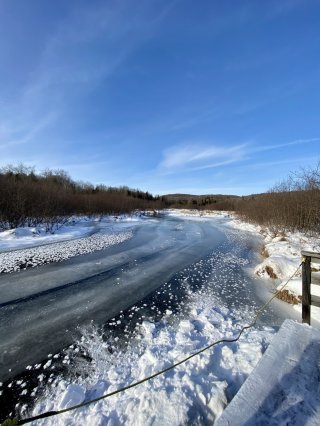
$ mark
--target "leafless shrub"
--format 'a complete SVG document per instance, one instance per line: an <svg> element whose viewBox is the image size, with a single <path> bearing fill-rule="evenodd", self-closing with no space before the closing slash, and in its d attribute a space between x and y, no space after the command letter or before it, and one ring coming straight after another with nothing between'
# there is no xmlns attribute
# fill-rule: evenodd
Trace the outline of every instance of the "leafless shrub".
<svg viewBox="0 0 320 426"><path fill-rule="evenodd" d="M290 175L288 179L274 186L268 193L244 198L237 206L236 212L244 219L268 227L270 231L276 235L290 231L301 230L313 235L320 235L320 163L313 169L303 169Z"/></svg>
<svg viewBox="0 0 320 426"><path fill-rule="evenodd" d="M277 293L276 297L281 300L294 305L299 304L301 301L300 297L293 294L288 291L289 290L284 289Z"/></svg>

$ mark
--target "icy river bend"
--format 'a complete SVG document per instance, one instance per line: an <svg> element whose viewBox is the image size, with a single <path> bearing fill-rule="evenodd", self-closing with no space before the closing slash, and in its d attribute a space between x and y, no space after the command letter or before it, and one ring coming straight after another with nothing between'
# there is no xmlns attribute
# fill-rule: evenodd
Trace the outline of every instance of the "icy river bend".
<svg viewBox="0 0 320 426"><path fill-rule="evenodd" d="M245 233L227 228L225 219L185 218L145 219L132 228L133 237L125 242L102 250L14 274L1 274L0 279L0 382L5 382L0 389L2 417L14 411L13 403L18 401L17 412L26 412L26 407L35 405L35 412L64 406L99 394L157 370L162 364L154 353L158 351L163 362L171 361L222 335L230 335L252 316L253 310L265 300L269 293L261 281L253 276L250 267L256 262L260 241ZM170 419L161 417L160 422L173 424L203 418L211 422L235 390L231 377L222 372L221 361L218 370L211 369L217 377L212 379L214 383L230 382L226 387L218 385L212 402L204 404L209 410L194 402L194 397L178 394L176 402L183 400L187 408L177 416L173 411ZM261 325L262 329L253 339L253 353L261 354L274 331L270 326L277 326L288 313L281 310L276 303L264 316ZM91 424L107 424L110 419L135 424L120 401L118 409L110 406L110 410L96 410L97 419ZM204 382L199 398L208 398L209 384ZM99 233L103 235L111 231L101 223ZM241 373L239 383L245 379L245 373ZM153 404L160 404L157 395ZM135 395L137 405L142 401ZM73 424L82 424L80 418ZM190 385L190 389L196 389L195 385Z"/></svg>

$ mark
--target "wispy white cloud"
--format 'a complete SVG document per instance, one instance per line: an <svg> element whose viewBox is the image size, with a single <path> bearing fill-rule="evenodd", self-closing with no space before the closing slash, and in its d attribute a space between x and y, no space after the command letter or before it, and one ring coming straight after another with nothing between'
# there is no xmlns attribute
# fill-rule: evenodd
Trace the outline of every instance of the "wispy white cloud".
<svg viewBox="0 0 320 426"><path fill-rule="evenodd" d="M292 146L319 143L320 138L310 138L306 139L299 139L283 143L258 145L249 142L230 146L226 146L215 144L201 144L197 143L191 144L190 143L175 145L167 149L163 152L162 159L158 166L160 173L165 174L178 173L185 170L194 171L220 167L236 163L244 162L246 160L251 159L260 152L275 150ZM283 160L278 159L279 162L283 161L287 163L287 159Z"/></svg>
<svg viewBox="0 0 320 426"><path fill-rule="evenodd" d="M238 161L243 160L246 154L247 143L229 147L225 147L216 145L192 144L180 145L174 146L164 151L162 160L159 165L159 169L164 173L170 173L183 170L183 169L196 170L217 167L221 165L229 164Z"/></svg>
<svg viewBox="0 0 320 426"><path fill-rule="evenodd" d="M320 142L320 138L309 138L305 139L299 139L292 141L277 144L265 145L261 145L256 147L252 147L251 152L259 152L271 150L288 147L296 145L302 145Z"/></svg>

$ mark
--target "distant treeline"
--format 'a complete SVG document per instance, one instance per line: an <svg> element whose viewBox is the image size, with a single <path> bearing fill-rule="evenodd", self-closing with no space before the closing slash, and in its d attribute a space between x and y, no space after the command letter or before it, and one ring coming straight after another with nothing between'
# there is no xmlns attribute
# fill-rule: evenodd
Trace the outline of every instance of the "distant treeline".
<svg viewBox="0 0 320 426"><path fill-rule="evenodd" d="M274 187L266 193L240 197L233 195L198 195L178 194L166 195L165 198L171 207L192 209L219 210L235 211L243 220L269 227L274 233L299 230L308 232L316 235L320 235L320 164L313 169L302 169L298 172L293 173L284 181Z"/></svg>
<svg viewBox="0 0 320 426"><path fill-rule="evenodd" d="M167 203L171 208L209 210L230 211L234 211L238 202L241 197L233 195L200 195L178 194L169 194L164 196Z"/></svg>
<svg viewBox="0 0 320 426"><path fill-rule="evenodd" d="M103 185L94 185L82 182L75 182L64 170L46 170L41 173L36 173L32 167L18 166L8 166L0 169L0 229L14 228L20 226L32 226L44 223L48 231L55 223L64 221L73 214L95 215L127 213L135 210L156 209L165 207L165 200L161 197L154 197L149 193L123 187L116 188Z"/></svg>

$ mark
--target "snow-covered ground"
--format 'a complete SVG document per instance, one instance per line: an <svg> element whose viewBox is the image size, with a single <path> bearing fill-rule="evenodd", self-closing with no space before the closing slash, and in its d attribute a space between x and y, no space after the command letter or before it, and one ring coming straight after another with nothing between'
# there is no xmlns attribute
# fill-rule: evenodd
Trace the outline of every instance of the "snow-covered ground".
<svg viewBox="0 0 320 426"><path fill-rule="evenodd" d="M110 216L101 217L94 219L86 217L71 218L68 224L58 225L50 232L46 232L44 226L32 227L23 227L0 232L0 273L14 272L48 263L63 261L72 257L103 249L119 243L123 242L132 237L132 231L129 229L140 223L145 218L140 214L132 215ZM94 234L100 229L104 230L102 234Z"/></svg>
<svg viewBox="0 0 320 426"><path fill-rule="evenodd" d="M0 252L9 251L49 244L57 242L66 241L83 237L90 235L97 231L101 226L105 229L107 226L111 230L118 231L139 224L145 218L141 213L136 214L113 216L100 216L91 218L86 216L73 216L65 223L61 224L57 223L50 232L47 232L44 225L32 227L21 227L0 232Z"/></svg>
<svg viewBox="0 0 320 426"><path fill-rule="evenodd" d="M41 225L32 227L21 227L0 232L0 252L15 250L32 246L36 246L73 239L83 237L92 233L95 226L93 221L86 217L81 217L75 218L76 217L69 219L68 223L62 224L58 224L54 226L51 232L47 232L45 226Z"/></svg>

